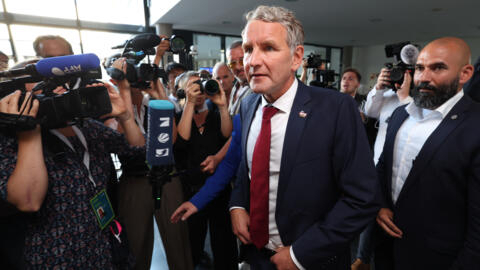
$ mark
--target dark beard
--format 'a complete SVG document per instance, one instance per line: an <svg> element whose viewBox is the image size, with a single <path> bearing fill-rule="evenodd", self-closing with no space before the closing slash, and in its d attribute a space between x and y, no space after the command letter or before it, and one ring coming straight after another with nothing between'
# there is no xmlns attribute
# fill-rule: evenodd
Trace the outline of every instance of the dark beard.
<svg viewBox="0 0 480 270"><path fill-rule="evenodd" d="M414 104L421 108L433 110L440 106L456 94L459 84L459 79L458 77L448 84L443 84L435 87L425 82L420 83L420 84L415 86L412 90L412 95L414 100ZM433 90L433 93L425 92L420 92L420 88L421 89Z"/></svg>

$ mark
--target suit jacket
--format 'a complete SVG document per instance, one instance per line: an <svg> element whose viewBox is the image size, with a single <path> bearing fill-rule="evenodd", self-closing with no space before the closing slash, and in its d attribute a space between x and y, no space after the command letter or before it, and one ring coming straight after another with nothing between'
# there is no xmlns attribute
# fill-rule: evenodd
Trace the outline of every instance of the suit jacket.
<svg viewBox="0 0 480 270"><path fill-rule="evenodd" d="M479 57L476 62L474 66L474 73L472 77L464 86L464 88L465 94L469 95L472 99L478 102L480 102L480 57Z"/></svg>
<svg viewBox="0 0 480 270"><path fill-rule="evenodd" d="M429 137L415 159L412 167L394 206L391 195L393 153L396 134L408 115L404 106L399 107L392 115L388 126L384 150L377 167L383 193L383 206L393 210L395 223L403 233L402 239L394 239L381 232L379 236L380 242L389 243L382 245L390 248L390 265L378 269L400 270L407 269L479 269L480 259L480 105L465 94L451 110Z"/></svg>
<svg viewBox="0 0 480 270"><path fill-rule="evenodd" d="M350 241L375 217L378 209L378 181L375 174L373 159L355 101L351 97L333 90L309 87L300 82L288 120L284 142L279 179L275 216L280 236L284 245L292 245L295 256L302 266L311 269L349 269L349 263L339 268L337 258L348 253ZM242 158L231 200L230 206L240 206L249 209L249 181L246 154L246 143L250 126L256 110L261 100L261 95L251 94L242 103L240 113L242 124L242 136L241 140ZM303 110L307 117L299 116Z"/></svg>

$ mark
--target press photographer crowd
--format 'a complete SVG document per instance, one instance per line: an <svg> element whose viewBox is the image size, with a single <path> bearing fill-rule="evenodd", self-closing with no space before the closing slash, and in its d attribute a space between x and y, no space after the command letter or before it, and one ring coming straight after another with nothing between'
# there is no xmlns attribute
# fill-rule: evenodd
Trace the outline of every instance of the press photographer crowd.
<svg viewBox="0 0 480 270"><path fill-rule="evenodd" d="M364 96L360 95L361 72L353 67L344 68L342 74L336 74L329 61L318 54L304 55L304 29L292 12L282 7L259 6L246 14L241 39L231 43L226 52L227 61L215 63L212 74L206 70L191 70L191 64L164 61L164 54L187 54L187 45L181 37L149 33L140 34L112 48L112 56L101 60L94 52L75 55L68 40L55 34L37 37L33 46L38 58L18 63L14 67L1 66L0 79L0 269L150 269L157 225L169 270L214 269L350 269L355 270L480 269L480 137L478 133L480 117L480 62L472 65L470 48L464 40L454 37L444 37L432 40L423 48L408 41L385 46L385 65L380 67L375 86ZM211 248L211 252L204 251L206 241ZM115 168L117 156L122 169ZM102 68L109 76L102 79Z"/></svg>

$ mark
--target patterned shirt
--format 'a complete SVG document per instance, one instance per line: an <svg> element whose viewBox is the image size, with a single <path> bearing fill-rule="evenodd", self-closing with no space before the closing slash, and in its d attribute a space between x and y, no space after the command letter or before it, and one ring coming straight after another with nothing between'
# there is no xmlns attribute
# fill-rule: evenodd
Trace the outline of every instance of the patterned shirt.
<svg viewBox="0 0 480 270"><path fill-rule="evenodd" d="M42 141L44 141L44 156L48 174L48 190L40 210L35 213L31 214L27 227L25 239L25 258L28 269L113 269L111 254L110 235L108 228L101 231L89 201L105 187L110 175L110 153L125 154L144 154L146 148L130 146L124 136L98 122L91 120L86 120L83 125L79 127L86 139L90 158L90 171L96 186L88 179L88 170L83 162L84 147L76 136L67 137L75 150L70 149L64 142L54 136L49 136L49 140L54 140L50 144L52 149L45 148L45 137L42 133ZM16 138L0 135L0 199L6 200L7 194L7 182L16 165L18 145Z"/></svg>

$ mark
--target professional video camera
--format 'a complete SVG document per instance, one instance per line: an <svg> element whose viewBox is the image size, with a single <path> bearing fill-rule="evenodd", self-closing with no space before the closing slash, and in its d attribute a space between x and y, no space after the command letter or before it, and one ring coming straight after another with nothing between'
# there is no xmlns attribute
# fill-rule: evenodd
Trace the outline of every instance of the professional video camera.
<svg viewBox="0 0 480 270"><path fill-rule="evenodd" d="M308 55L307 60L307 68L312 68L314 76L315 76L315 80L311 81L309 85L316 86L326 88L333 88L333 84L335 81L335 71L328 69L330 65L329 61L325 59L322 59L322 56L313 52Z"/></svg>
<svg viewBox="0 0 480 270"><path fill-rule="evenodd" d="M307 57L307 64L308 62L307 68L318 68L322 66L326 61L327 60L322 59L322 56L318 54L316 54L312 52Z"/></svg>
<svg viewBox="0 0 480 270"><path fill-rule="evenodd" d="M97 118L102 115L110 113L112 109L107 89L104 87L84 87L73 89L74 86L68 82L83 80L100 79L102 74L98 72L100 62L97 56L93 54L84 54L47 58L41 60L35 64L31 64L19 69L5 71L0 73L0 77L11 77L12 79L6 81L0 82L0 99L16 90L20 90L23 92L18 105L22 103L26 93L25 84L39 82L33 89L34 94L37 90L43 90L41 94L35 94L30 97L39 100L39 110L35 119L31 117L23 115L13 115L0 113L0 127L18 131L33 129L38 124L46 128L57 128L66 126L77 122L85 118ZM62 86L68 91L57 96L53 91L57 86Z"/></svg>
<svg viewBox="0 0 480 270"><path fill-rule="evenodd" d="M394 57L396 63L386 63L385 65L390 71L390 78L391 84L389 87L396 91L395 83L402 84L404 79L404 73L409 69L412 75L412 77L415 70L415 65L419 52L418 48L414 45L407 41L399 43L387 45L385 47L385 52L387 57Z"/></svg>
<svg viewBox="0 0 480 270"><path fill-rule="evenodd" d="M150 87L150 82L162 78L166 79L166 74L164 70L151 62L149 56L150 55L156 55L155 47L158 46L163 39L157 35L152 33L145 33L137 35L123 44L114 47L111 49L123 49L122 53L111 56L109 60L106 64L107 72L113 79L120 80L127 79L131 86L135 88L146 89ZM165 39L170 40L170 45L169 52L178 53L184 50L185 44L182 39L174 35ZM111 67L111 65L118 57L125 57L127 66L126 75L120 70ZM140 62L147 57L147 63Z"/></svg>
<svg viewBox="0 0 480 270"><path fill-rule="evenodd" d="M192 82L195 83L199 85L201 93L204 93L210 96L212 96L216 94L220 91L219 85L217 81L210 79L202 79ZM180 99L186 98L186 94L184 89L178 89L176 93L177 94L177 98Z"/></svg>

